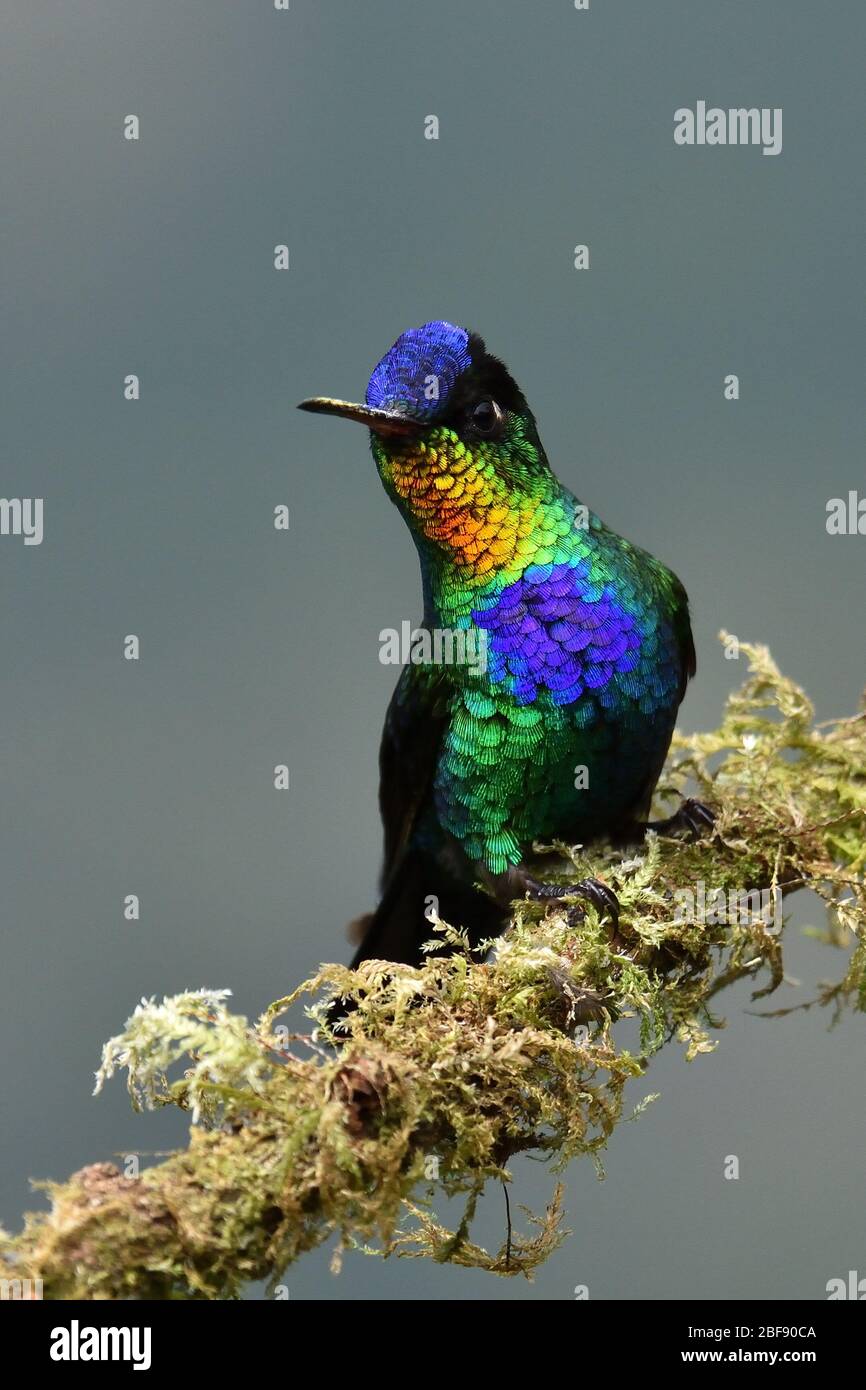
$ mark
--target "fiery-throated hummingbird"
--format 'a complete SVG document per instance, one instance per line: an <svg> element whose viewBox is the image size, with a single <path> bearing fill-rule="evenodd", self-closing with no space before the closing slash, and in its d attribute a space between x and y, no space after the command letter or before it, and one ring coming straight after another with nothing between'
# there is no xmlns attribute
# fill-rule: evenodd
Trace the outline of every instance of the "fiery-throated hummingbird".
<svg viewBox="0 0 866 1390"><path fill-rule="evenodd" d="M381 482L408 525L419 554L424 602L423 629L471 638L468 648L485 659L405 666L387 711L380 753L380 805L384 827L383 898L371 916L353 965L369 957L415 964L431 935L429 907L476 942L501 932L515 898L584 896L618 920L618 900L597 878L562 887L538 882L527 867L534 840L586 843L604 836L623 841L641 837L695 656L686 593L678 578L658 560L608 529L552 473L527 400L501 360L490 354L479 336L444 321L434 321L403 333L373 370L363 406L323 396L304 400L301 409L340 416L367 425ZM700 830L712 824L712 812L688 800L677 814L653 828Z"/></svg>

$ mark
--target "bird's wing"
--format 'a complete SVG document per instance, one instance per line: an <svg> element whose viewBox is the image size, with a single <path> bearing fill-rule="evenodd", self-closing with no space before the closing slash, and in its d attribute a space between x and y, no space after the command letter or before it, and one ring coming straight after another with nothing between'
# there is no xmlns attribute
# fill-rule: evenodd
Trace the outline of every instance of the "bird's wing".
<svg viewBox="0 0 866 1390"><path fill-rule="evenodd" d="M681 671L680 702L683 699L688 681L696 672L696 653L691 626L687 594L681 582L674 576L674 628L678 640L682 667Z"/></svg>
<svg viewBox="0 0 866 1390"><path fill-rule="evenodd" d="M675 574L659 562L653 561L656 592L671 625L677 648L679 660L679 704L684 697L688 681L696 673L696 655L690 620L688 597L684 586Z"/></svg>
<svg viewBox="0 0 866 1390"><path fill-rule="evenodd" d="M450 688L440 668L410 664L403 671L388 707L380 747L380 778L379 801L384 830L383 888L387 886L410 838L420 812L427 802L431 792L440 745L450 717Z"/></svg>

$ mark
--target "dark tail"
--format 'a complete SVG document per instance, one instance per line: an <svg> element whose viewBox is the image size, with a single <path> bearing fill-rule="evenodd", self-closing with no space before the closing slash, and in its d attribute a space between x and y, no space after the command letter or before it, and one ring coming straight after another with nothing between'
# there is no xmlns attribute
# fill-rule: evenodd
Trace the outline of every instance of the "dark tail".
<svg viewBox="0 0 866 1390"><path fill-rule="evenodd" d="M427 913L434 899L439 917L451 925L465 930L473 947L485 939L499 935L507 923L508 913L483 892L448 875L431 855L411 847L398 866L371 921L352 963L353 969L366 959L381 959L416 966L422 963L426 955L421 949L423 943L436 937Z"/></svg>

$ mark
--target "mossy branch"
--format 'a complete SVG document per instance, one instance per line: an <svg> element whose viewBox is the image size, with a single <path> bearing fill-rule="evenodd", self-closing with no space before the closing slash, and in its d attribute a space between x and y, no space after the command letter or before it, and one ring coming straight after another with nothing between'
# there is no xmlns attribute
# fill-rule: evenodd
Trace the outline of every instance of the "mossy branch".
<svg viewBox="0 0 866 1390"><path fill-rule="evenodd" d="M471 1242L470 1229L477 1198L492 1178L509 1183L508 1162L521 1152L544 1153L558 1171L577 1155L598 1156L625 1113L625 1084L643 1075L654 1051L676 1036L690 1059L715 1047L712 1000L725 985L750 976L759 999L784 979L780 923L749 890L770 889L769 906L798 886L809 885L827 904L826 941L848 951L843 975L803 1004L866 1010L866 712L818 727L804 692L780 674L766 649L742 645L751 671L716 732L676 738L661 790L662 800L690 788L719 812L715 836L695 843L652 836L626 857L605 847L587 854L556 845L562 882L601 875L617 892L624 912L620 941L597 916L519 903L513 928L486 962L463 949L449 958L431 957L421 970L369 961L356 973L332 964L267 1010L254 1026L227 1010L226 991L200 991L140 1004L120 1036L106 1044L97 1087L123 1067L135 1107L176 1104L192 1116L189 1147L133 1178L102 1162L48 1187L50 1210L28 1217L23 1233L0 1240L3 1277L41 1279L46 1298L223 1298L236 1296L250 1279L277 1279L292 1261L330 1238L336 1251L358 1247L486 1269L499 1275L530 1274L562 1240L558 1189L528 1235L510 1234L494 1254ZM335 992L355 999L351 1037L336 1046L327 1036L326 1005ZM453 1232L432 1214L436 1194L465 1195L465 1218ZM309 1032L289 1033L279 1020L298 999L308 999ZM616 1020L638 1019L641 1042L630 1051L614 1037ZM433 925L459 945L459 929Z"/></svg>

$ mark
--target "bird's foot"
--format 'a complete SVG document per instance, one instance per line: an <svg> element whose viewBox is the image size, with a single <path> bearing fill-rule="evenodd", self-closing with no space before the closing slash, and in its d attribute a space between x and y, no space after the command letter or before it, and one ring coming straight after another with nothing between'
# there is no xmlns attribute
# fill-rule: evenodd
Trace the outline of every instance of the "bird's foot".
<svg viewBox="0 0 866 1390"><path fill-rule="evenodd" d="M575 897L589 902L595 907L600 915L607 913L613 923L610 935L611 946L618 951L624 944L619 933L620 904L615 893L598 878L590 877L568 885L542 883L527 875L524 879L525 891L531 900L540 902L555 901ZM577 905L569 910L567 917L570 924L582 920L586 913Z"/></svg>
<svg viewBox="0 0 866 1390"><path fill-rule="evenodd" d="M715 828L716 814L710 807L695 798L688 798L683 800L677 811L668 818L653 822L647 822L644 828L660 834L669 834L685 832L697 840Z"/></svg>

